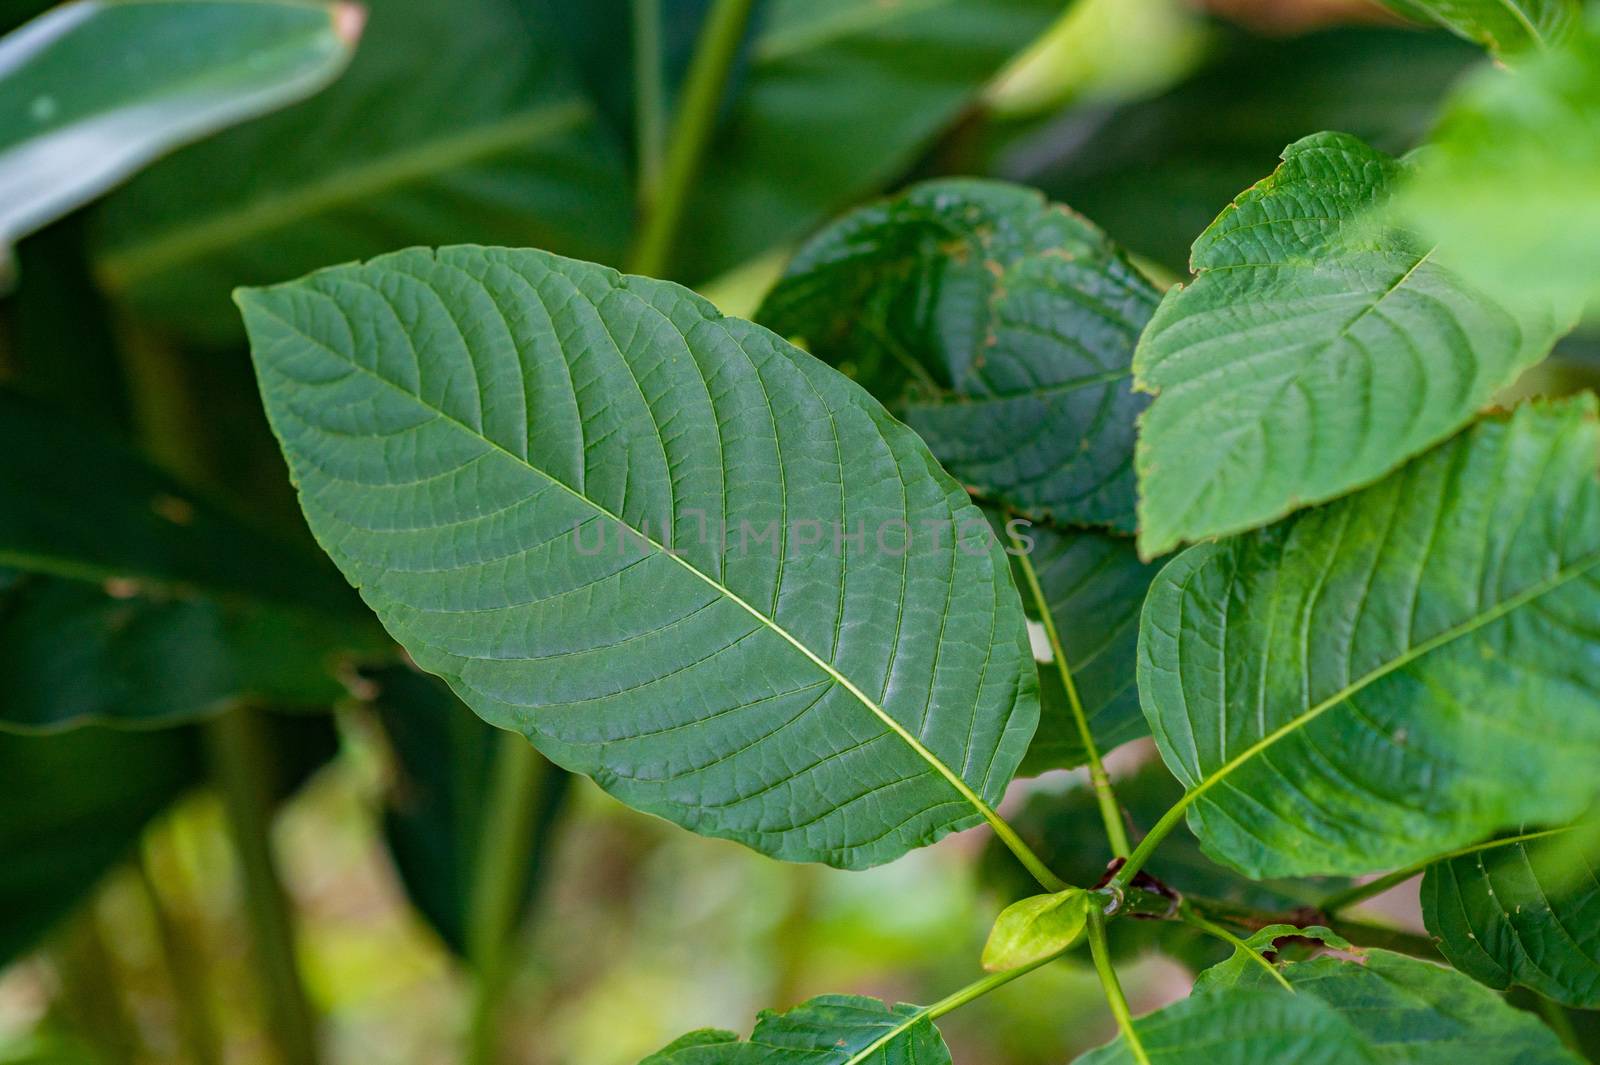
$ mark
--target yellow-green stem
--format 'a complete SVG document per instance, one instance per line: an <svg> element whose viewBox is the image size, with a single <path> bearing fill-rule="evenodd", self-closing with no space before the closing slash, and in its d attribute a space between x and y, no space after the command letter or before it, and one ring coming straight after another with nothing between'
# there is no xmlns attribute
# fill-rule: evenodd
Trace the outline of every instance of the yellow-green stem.
<svg viewBox="0 0 1600 1065"><path fill-rule="evenodd" d="M1091 910L1087 930L1093 963L1110 1009L1129 1050L1138 1065L1152 1065L1137 1031L1125 996L1110 959L1105 930L1105 916L1099 912Z"/></svg>

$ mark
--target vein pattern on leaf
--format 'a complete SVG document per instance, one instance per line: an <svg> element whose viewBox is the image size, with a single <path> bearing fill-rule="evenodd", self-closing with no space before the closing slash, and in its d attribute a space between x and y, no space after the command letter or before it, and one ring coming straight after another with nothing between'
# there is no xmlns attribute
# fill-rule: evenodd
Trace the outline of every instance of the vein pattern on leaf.
<svg viewBox="0 0 1600 1065"><path fill-rule="evenodd" d="M878 863L988 816L1014 771L1037 721L1036 685L1020 606L998 545L970 540L984 520L916 438L855 386L761 328L721 316L685 289L541 253L465 247L406 252L241 296L270 416L289 457L314 533L421 667L444 676L486 720L522 731L559 764L587 773L626 802L704 833L737 839L775 856L853 866ZM912 530L910 550L885 552L876 541L884 527ZM781 530L775 541L754 541L745 530Z"/></svg>

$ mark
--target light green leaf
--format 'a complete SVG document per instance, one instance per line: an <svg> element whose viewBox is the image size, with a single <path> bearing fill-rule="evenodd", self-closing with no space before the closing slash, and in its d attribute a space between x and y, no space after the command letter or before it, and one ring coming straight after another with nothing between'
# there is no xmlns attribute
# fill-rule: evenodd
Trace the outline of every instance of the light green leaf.
<svg viewBox="0 0 1600 1065"><path fill-rule="evenodd" d="M106 191L136 170L175 147L313 93L334 78L348 62L361 26L361 9L352 4L324 4L278 0L157 0L79 0L56 8L0 40L0 254L11 243Z"/></svg>
<svg viewBox="0 0 1600 1065"><path fill-rule="evenodd" d="M1485 288L1506 298L1583 304L1600 301L1600 176L1600 11L1599 7L1564 47L1531 59L1513 72L1487 68L1465 83L1447 103L1440 123L1394 207L1397 217L1439 243L1441 257Z"/></svg>
<svg viewBox="0 0 1600 1065"><path fill-rule="evenodd" d="M1140 695L1163 759L1187 789L1189 824L1211 855L1253 876L1354 873L1411 865L1519 823L1572 821L1600 794L1593 768L1600 756L1600 647L1592 638L1600 608L1600 428L1592 395L1485 419L1367 490L1256 533L1192 548L1168 565L1153 584L1142 620L1139 671Z"/></svg>
<svg viewBox="0 0 1600 1065"><path fill-rule="evenodd" d="M345 77L327 92L299 107L191 148L147 173L106 203L97 265L105 285L143 314L214 340L236 340L240 326L227 295L235 285L274 282L323 266L411 244L480 240L551 246L601 260L616 259L625 243L631 212L621 151L601 125L551 35L528 21L517 0L375 0L366 41Z"/></svg>
<svg viewBox="0 0 1600 1065"><path fill-rule="evenodd" d="M383 727L393 758L394 779L386 796L383 831L402 885L418 910L456 955L466 957L468 915L486 811L492 795L490 784L496 741L503 733L480 720L438 680L400 665L363 673L363 680L374 688L370 702ZM533 815L528 819L526 852L533 857L521 883L524 910L548 870L548 843L573 777L549 765L536 787Z"/></svg>
<svg viewBox="0 0 1600 1065"><path fill-rule="evenodd" d="M763 1011L748 1042L741 1042L734 1033L707 1028L686 1034L643 1061L640 1065L950 1065L951 1056L931 1019L918 1007L903 1004L890 1008L875 999L858 996L826 995L813 998L785 1012Z"/></svg>
<svg viewBox="0 0 1600 1065"><path fill-rule="evenodd" d="M1009 905L999 916L991 930L982 953L982 965L987 971L1000 972L1011 970L1048 957L1070 947L1085 931L1091 898L1086 891L1075 888L1058 893L1033 896Z"/></svg>
<svg viewBox="0 0 1600 1065"><path fill-rule="evenodd" d="M1496 54L1505 55L1559 45L1582 18L1582 0L1381 0L1390 8L1401 14L1419 21L1437 23L1464 38L1478 42Z"/></svg>
<svg viewBox="0 0 1600 1065"><path fill-rule="evenodd" d="M1450 963L1479 982L1502 991L1518 983L1566 1005L1582 1008L1600 1008L1600 881L1593 854L1570 849L1561 836L1534 834L1430 866L1423 877L1421 892L1424 921Z"/></svg>
<svg viewBox="0 0 1600 1065"><path fill-rule="evenodd" d="M1133 362L1137 386L1157 394L1141 421L1137 454L1141 551L1149 558L1184 541L1243 531L1370 483L1459 428L1493 393L1546 354L1561 331L1550 312L1512 311L1434 261L1431 249L1413 236L1375 221L1406 167L1348 135L1324 132L1289 145L1277 172L1240 196L1193 245L1194 281L1169 291L1139 343Z"/></svg>
<svg viewBox="0 0 1600 1065"><path fill-rule="evenodd" d="M1379 1060L1352 1032L1345 1020L1311 995L1289 995L1281 991L1230 990L1199 993L1138 1020L1134 1024L1152 1065L1377 1065ZM1128 1048L1125 1038L1120 1038L1077 1059L1077 1065L1136 1065L1137 1060Z"/></svg>
<svg viewBox="0 0 1600 1065"><path fill-rule="evenodd" d="M1292 998L1320 1000L1345 1020L1379 1065L1459 1065L1463 1062L1515 1062L1519 1065L1578 1065L1578 1061L1535 1016L1512 1008L1498 996L1460 974L1434 964L1384 950L1363 950L1355 960L1328 955L1277 966L1296 993ZM1237 959L1200 975L1196 989L1226 986L1264 991L1279 985L1256 963L1240 964ZM1252 945L1270 947L1269 931L1277 937L1297 934L1293 927L1281 926L1254 937ZM1326 940L1341 950L1349 946L1321 929L1298 930L1298 934Z"/></svg>
<svg viewBox="0 0 1600 1065"><path fill-rule="evenodd" d="M784 335L802 337L811 353L845 370L903 417L951 472L980 496L1040 520L1134 532L1133 448L1136 416L1146 402L1131 392L1130 363L1135 343L1159 300L1159 293L1095 226L1030 189L981 180L944 180L925 183L886 201L859 209L821 232L801 249L758 313L758 320Z"/></svg>
<svg viewBox="0 0 1600 1065"><path fill-rule="evenodd" d="M802 237L818 225L901 175L942 129L950 124L1009 59L1040 35L1061 12L1061 0L920 0L914 3L884 3L879 0L769 0L739 95L723 119L688 210L695 222L694 239L681 241L673 276L697 281L722 272L771 247Z"/></svg>
<svg viewBox="0 0 1600 1065"><path fill-rule="evenodd" d="M270 421L281 440L314 534L420 666L444 677L467 704L493 724L522 732L556 763L589 775L623 801L707 835L736 839L772 856L855 868L880 863L991 816L1037 724L1036 679L1018 598L988 525L918 439L850 381L759 327L726 317L685 289L538 252L462 247L404 252L240 296Z"/></svg>

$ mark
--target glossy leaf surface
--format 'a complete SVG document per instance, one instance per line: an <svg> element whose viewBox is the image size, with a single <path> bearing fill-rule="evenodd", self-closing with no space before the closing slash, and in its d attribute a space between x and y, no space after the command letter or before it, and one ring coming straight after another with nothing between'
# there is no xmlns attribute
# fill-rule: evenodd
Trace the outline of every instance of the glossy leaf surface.
<svg viewBox="0 0 1600 1065"><path fill-rule="evenodd" d="M258 0L161 2L143 0L80 0L57 7L0 40L0 253L10 243L92 199L165 152L217 130L298 100L330 82L348 62L361 28L361 9L353 5Z"/></svg>
<svg viewBox="0 0 1600 1065"><path fill-rule="evenodd" d="M1133 362L1137 386L1157 395L1142 418L1137 452L1141 551L1153 556L1186 541L1242 531L1363 486L1459 428L1497 390L1545 355L1561 331L1550 311L1512 311L1434 261L1430 246L1375 219L1391 196L1405 166L1348 135L1323 132L1291 144L1275 174L1241 195L1196 241L1192 255L1193 281L1169 291L1141 339Z"/></svg>
<svg viewBox="0 0 1600 1065"><path fill-rule="evenodd" d="M1134 532L1133 422L1146 401L1131 392L1130 363L1135 343L1159 300L1158 292L1092 224L1029 189L992 182L949 180L924 183L887 201L859 209L829 227L802 247L757 317L780 334L801 337L812 353L845 370L899 413L954 475L983 497L1033 517L1062 524L1096 525Z"/></svg>
<svg viewBox="0 0 1600 1065"><path fill-rule="evenodd" d="M1283 1065L1377 1065L1379 1059L1351 1033L1347 1024L1331 1009L1311 996L1294 996L1278 991L1231 990L1197 994L1135 1021L1135 1026L1152 1065ZM1077 1059L1077 1065L1134 1065L1138 1061L1122 1037Z"/></svg>
<svg viewBox="0 0 1600 1065"><path fill-rule="evenodd" d="M950 1054L932 1021L921 1017L919 1008L903 1004L890 1008L874 998L824 994L786 1011L763 1011L748 1042L739 1040L733 1032L705 1029L689 1033L644 1060L640 1065L950 1065Z"/></svg>
<svg viewBox="0 0 1600 1065"><path fill-rule="evenodd" d="M1583 0L1382 0L1386 5L1401 14L1425 22L1437 23L1467 39L1476 41L1492 51L1503 55L1551 47L1561 43L1581 19Z"/></svg>
<svg viewBox="0 0 1600 1065"><path fill-rule="evenodd" d="M1501 991L1519 983L1569 1007L1600 1008L1600 882L1592 855L1570 849L1561 836L1505 844L1430 866L1423 878L1421 894L1425 923L1452 965L1482 983Z"/></svg>
<svg viewBox="0 0 1600 1065"><path fill-rule="evenodd" d="M625 802L706 834L736 839L775 857L857 867L880 863L989 816L1021 758L1037 722L1036 681L1019 600L986 522L916 437L847 379L757 326L724 317L685 289L538 252L463 247L409 251L240 295L267 407L316 537L421 667L444 677L468 705L492 723L525 733L553 762L587 774Z"/></svg>
<svg viewBox="0 0 1600 1065"><path fill-rule="evenodd" d="M1142 701L1164 761L1190 792L1189 823L1211 855L1253 876L1364 872L1409 865L1517 824L1577 818L1600 788L1591 768L1600 756L1600 648L1591 640L1600 611L1600 432L1592 396L1485 419L1369 489L1256 533L1189 549L1164 569L1154 584L1142 619L1139 676Z"/></svg>

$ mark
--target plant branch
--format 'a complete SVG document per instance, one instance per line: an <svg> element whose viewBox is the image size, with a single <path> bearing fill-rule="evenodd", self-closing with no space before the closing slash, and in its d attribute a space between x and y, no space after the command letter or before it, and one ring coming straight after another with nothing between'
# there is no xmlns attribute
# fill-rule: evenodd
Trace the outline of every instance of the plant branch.
<svg viewBox="0 0 1600 1065"><path fill-rule="evenodd" d="M664 90L662 59L661 0L631 0L636 151L638 171L637 196L641 211L648 215L654 205L661 174L665 119Z"/></svg>
<svg viewBox="0 0 1600 1065"><path fill-rule="evenodd" d="M748 22L753 0L715 0L701 33L684 83L655 194L646 205L636 241L628 260L629 271L658 277L667 265L721 102L722 94Z"/></svg>
<svg viewBox="0 0 1600 1065"><path fill-rule="evenodd" d="M1227 929L1211 921L1195 911L1189 903L1185 902L1178 908L1178 916L1182 921L1203 932L1230 944L1237 950L1243 952L1264 969L1286 990L1292 993L1296 992L1284 975L1253 946Z"/></svg>
<svg viewBox="0 0 1600 1065"><path fill-rule="evenodd" d="M1066 694L1075 724L1086 753L1089 775L1113 857L1127 858L1131 851L1119 804L1090 728L1054 618L1031 558L1021 550L1021 544L1007 526L1007 534L1017 551L1016 559L1034 602L1052 651L1052 655Z"/></svg>
<svg viewBox="0 0 1600 1065"><path fill-rule="evenodd" d="M501 1009L510 974L509 947L515 942L533 856L535 815L539 786L548 766L530 742L520 734L507 731L497 737L485 818L477 844L472 890L467 917L466 949L475 977L469 1036L469 1061L478 1065L492 1065L499 1060L499 1037Z"/></svg>
<svg viewBox="0 0 1600 1065"><path fill-rule="evenodd" d="M1163 840L1183 821L1188 805L1188 795L1165 813L1132 851L1127 860L1112 879L1112 886L1125 890Z"/></svg>
<svg viewBox="0 0 1600 1065"><path fill-rule="evenodd" d="M1105 916L1098 911L1090 909L1087 931L1092 959L1110 1009L1133 1057L1139 1065L1151 1065L1149 1057L1136 1030L1128 1004L1110 959L1105 930Z"/></svg>
<svg viewBox="0 0 1600 1065"><path fill-rule="evenodd" d="M1364 884L1356 885L1331 895L1322 902L1320 908L1326 913L1331 915L1385 892L1424 872L1428 866L1476 853L1563 834L1573 830L1569 827L1529 832L1464 847L1421 861L1384 875Z"/></svg>
<svg viewBox="0 0 1600 1065"><path fill-rule="evenodd" d="M271 782L267 771L273 758L256 709L241 705L206 722L202 730L216 786L220 789L241 875L246 916L251 930L270 1037L284 1065L314 1065L319 1061L314 1016L299 976L291 914L271 846Z"/></svg>

